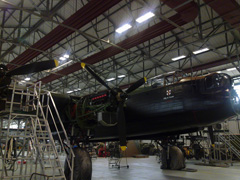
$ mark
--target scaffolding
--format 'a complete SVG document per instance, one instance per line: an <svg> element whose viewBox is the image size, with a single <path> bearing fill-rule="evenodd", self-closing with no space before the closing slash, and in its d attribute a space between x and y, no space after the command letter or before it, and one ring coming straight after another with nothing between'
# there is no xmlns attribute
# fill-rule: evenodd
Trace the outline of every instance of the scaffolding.
<svg viewBox="0 0 240 180"><path fill-rule="evenodd" d="M228 166L228 164L232 164L234 162L234 158L240 160L240 138L235 134L230 131L229 126L229 120L227 120L223 123L222 124L222 128L218 130L213 131L214 133L214 137L215 141L212 145L211 142L210 138L203 142L204 143L205 151L208 155L204 154L205 156L203 162L206 163L214 165L223 166Z"/></svg>
<svg viewBox="0 0 240 180"><path fill-rule="evenodd" d="M11 98L6 99L6 110L0 113L1 117L1 123L0 134L1 138L0 155L1 160L0 167L1 179L25 180L34 179L43 180L47 179L52 180L58 179L62 180L66 180L64 173L63 166L60 161L54 138L53 138L50 126L47 119L51 118L54 127L58 136L59 143L66 156L67 153L64 147L64 143L71 147L65 130L57 109L50 91L41 91L41 82L33 83L27 83L26 88L17 88L18 81L14 81L13 86L9 88L12 93ZM71 148L70 150L71 162L67 157L66 164L70 170L73 176L73 170L74 154ZM64 138L61 137L58 129L59 124L64 135ZM62 141L63 138L65 142Z"/></svg>

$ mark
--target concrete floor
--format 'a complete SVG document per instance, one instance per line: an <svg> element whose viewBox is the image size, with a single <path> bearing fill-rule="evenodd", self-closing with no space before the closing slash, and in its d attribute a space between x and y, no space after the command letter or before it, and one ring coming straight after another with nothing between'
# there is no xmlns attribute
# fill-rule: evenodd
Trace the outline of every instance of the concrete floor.
<svg viewBox="0 0 240 180"><path fill-rule="evenodd" d="M125 168L119 168L121 169L113 168L108 168L108 158L101 158L93 159L93 169L92 180L188 180L192 179L205 180L240 180L240 163L235 163L231 166L227 168L219 167L215 167L194 165L194 163L202 161L196 161L192 160L186 162L187 168L191 168L199 170L196 172L190 172L171 170L160 170L160 164L157 162L156 157L153 156L148 158L128 158L129 169ZM123 158L121 165L125 165L127 163Z"/></svg>
<svg viewBox="0 0 240 180"><path fill-rule="evenodd" d="M93 167L92 180L196 180L194 179L201 180L240 180L240 162L234 164L227 168L219 167L201 166L194 164L202 161L191 160L186 162L187 168L197 169L197 172L190 172L171 170L164 170L160 169L160 165L157 160L155 156L151 156L148 158L127 158L128 162L129 168L123 167L119 168L113 168L108 166L108 158L102 158L92 159ZM121 164L122 166L126 165L126 159L122 157ZM63 165L65 160L65 156L59 156ZM29 178L14 178L14 180L29 180ZM18 174L19 169L15 172ZM41 178L36 178L39 180ZM49 172L51 171L49 168Z"/></svg>

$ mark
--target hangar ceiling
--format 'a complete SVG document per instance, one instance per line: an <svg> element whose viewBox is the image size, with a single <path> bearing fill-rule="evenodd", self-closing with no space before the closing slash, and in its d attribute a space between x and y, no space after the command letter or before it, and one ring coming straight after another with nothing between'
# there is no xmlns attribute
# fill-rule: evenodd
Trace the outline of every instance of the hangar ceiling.
<svg viewBox="0 0 240 180"><path fill-rule="evenodd" d="M133 0L12 0L0 0L1 27L0 32L0 62L7 65L10 70L27 63L52 59L56 59L60 61L60 66L56 69L17 78L23 80L29 76L33 82L41 80L45 88L53 91L75 95L84 95L105 89L94 78L81 68L80 62L85 62L101 76L112 87L117 86L126 87L144 76L150 78L180 70L186 76L192 76L219 71L226 72L235 78L239 77L240 27L240 0L234 0ZM136 22L136 19L148 12L152 12L155 16L141 23ZM129 24L133 27L120 34L115 30L125 24ZM207 51L196 54L192 52L208 47ZM187 56L175 62L171 59L182 55ZM64 60L59 60L65 55L70 55ZM110 77L115 79L110 81ZM230 68L236 69L229 71Z"/></svg>

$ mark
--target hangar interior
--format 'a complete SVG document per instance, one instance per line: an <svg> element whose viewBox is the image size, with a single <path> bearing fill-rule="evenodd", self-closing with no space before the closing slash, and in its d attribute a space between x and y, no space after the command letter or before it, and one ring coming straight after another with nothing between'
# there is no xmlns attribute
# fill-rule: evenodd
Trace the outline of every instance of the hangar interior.
<svg viewBox="0 0 240 180"><path fill-rule="evenodd" d="M0 98L1 120L1 163L0 171L2 179L43 179L48 178L43 175L49 173L52 179L73 179L73 171L74 158L69 158L66 163L72 174L67 177L63 167L66 154L72 157L76 156L72 149L67 152L65 146L71 147L72 143L59 113L58 105L51 93L61 94L65 97L76 98L97 94L95 98L101 98L105 96L102 92L116 88L121 89L126 92L147 76L147 81L141 85L146 88L154 86L166 86L179 82L182 78L194 80L216 73L226 75L234 85L236 92L240 94L240 55L240 0L130 0L0 0L0 13L1 21L0 36L0 62L6 66L0 68L5 71L3 76L0 71ZM165 170L160 170L158 162L155 158L151 157L147 159L129 159L130 168L120 168L117 172L109 170L107 159L92 159L93 167L92 179L227 179L239 179L239 163L232 162L232 156L222 159L214 155L221 167L224 163L235 164L223 170L212 167L195 166L193 161L189 161L189 168L200 169L195 173ZM227 130L227 135L234 139L221 139L225 144L224 150L218 148L218 152L223 151L231 151L239 161L240 155L239 121L237 116L230 116L218 129L221 136ZM35 63L53 60L58 60L58 66L49 69L42 65L43 71L38 72L39 64L27 67L19 72L13 70ZM12 79L8 86L12 94L5 98L5 76ZM14 150L14 140L23 145L17 150L7 153L10 146ZM44 173L41 169L46 163L44 157L47 157L51 165ZM207 133L211 129L205 129L204 138L211 139ZM117 103L124 104L127 100L127 96L123 99ZM208 150L212 150L213 146L208 141ZM184 145L188 145L192 142L187 138ZM169 98L172 90L167 90L166 94ZM27 113L13 111L19 108ZM89 103L96 109L102 107ZM194 137L198 137L198 134L190 134ZM233 140L237 145L232 147ZM191 135L186 133L184 138ZM40 148L34 145L45 146ZM5 108L10 108L6 113ZM152 136L147 140L153 140ZM39 139L37 133L41 134ZM114 125L109 123L109 127ZM41 157L41 153L46 154ZM239 98L235 101L239 102Z"/></svg>

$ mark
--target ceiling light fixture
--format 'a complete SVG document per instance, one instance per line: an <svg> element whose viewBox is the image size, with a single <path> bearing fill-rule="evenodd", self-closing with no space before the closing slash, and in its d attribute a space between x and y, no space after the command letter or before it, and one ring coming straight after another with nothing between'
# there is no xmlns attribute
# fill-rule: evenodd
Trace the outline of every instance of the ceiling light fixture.
<svg viewBox="0 0 240 180"><path fill-rule="evenodd" d="M126 75L119 75L118 78L122 78L127 76Z"/></svg>
<svg viewBox="0 0 240 180"><path fill-rule="evenodd" d="M233 68L226 69L226 71L232 71L237 69L235 67Z"/></svg>
<svg viewBox="0 0 240 180"><path fill-rule="evenodd" d="M184 55L180 55L182 56L179 56L171 59L174 61L176 61L187 57Z"/></svg>
<svg viewBox="0 0 240 180"><path fill-rule="evenodd" d="M109 82L110 81L116 80L115 79L115 78L110 78L105 80Z"/></svg>
<svg viewBox="0 0 240 180"><path fill-rule="evenodd" d="M65 59L67 58L63 57L58 58L63 61L63 60L67 60Z"/></svg>
<svg viewBox="0 0 240 180"><path fill-rule="evenodd" d="M62 57L67 58L69 58L69 56L70 55L66 54Z"/></svg>
<svg viewBox="0 0 240 180"><path fill-rule="evenodd" d="M137 22L140 23L141 23L149 19L154 16L156 15L151 12L149 12L145 14L136 19Z"/></svg>
<svg viewBox="0 0 240 180"><path fill-rule="evenodd" d="M66 92L69 93L67 94L74 92L71 90Z"/></svg>
<svg viewBox="0 0 240 180"><path fill-rule="evenodd" d="M30 77L28 77L23 80L28 81L30 80Z"/></svg>
<svg viewBox="0 0 240 180"><path fill-rule="evenodd" d="M75 91L80 91L81 89L82 88L78 88L73 91L77 92Z"/></svg>
<svg viewBox="0 0 240 180"><path fill-rule="evenodd" d="M117 29L116 30L117 33L121 33L131 28L132 26L130 24L126 24L122 26Z"/></svg>
<svg viewBox="0 0 240 180"><path fill-rule="evenodd" d="M209 48L204 48L199 50L193 51L193 54L198 54L204 52L209 51Z"/></svg>

